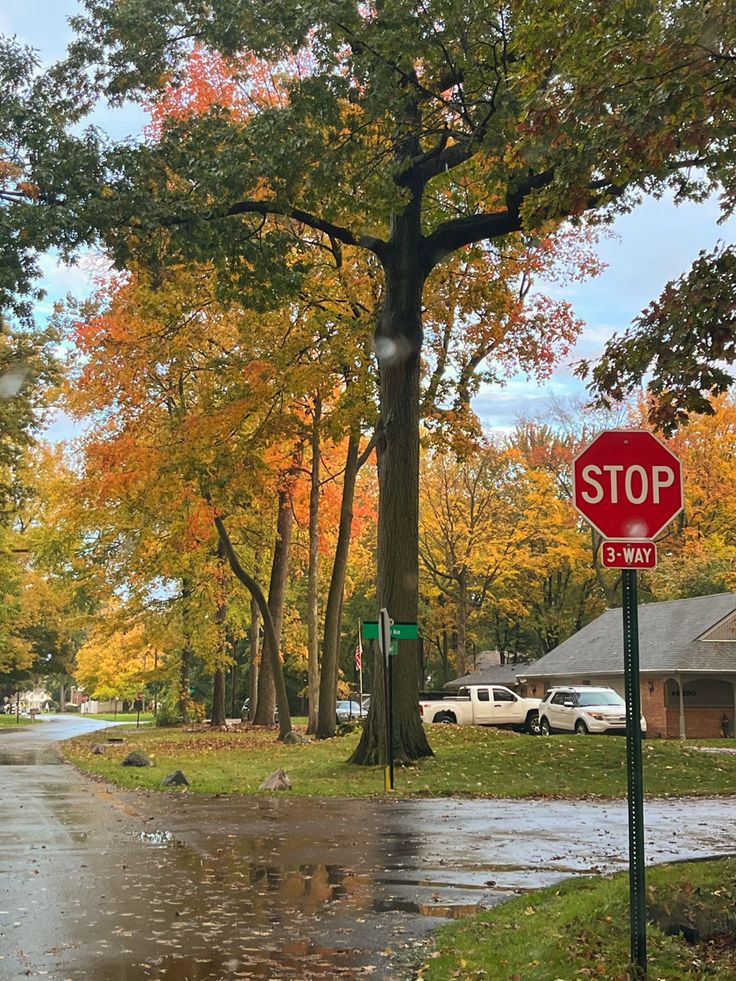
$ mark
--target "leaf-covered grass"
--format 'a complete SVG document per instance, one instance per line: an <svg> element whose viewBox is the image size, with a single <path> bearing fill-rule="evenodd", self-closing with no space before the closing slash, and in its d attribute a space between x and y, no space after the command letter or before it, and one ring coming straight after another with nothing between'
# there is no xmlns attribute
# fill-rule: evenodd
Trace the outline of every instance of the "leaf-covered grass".
<svg viewBox="0 0 736 981"><path fill-rule="evenodd" d="M16 727L18 725L29 725L33 722L30 717L21 715L18 723L14 714L12 715L0 714L0 729Z"/></svg>
<svg viewBox="0 0 736 981"><path fill-rule="evenodd" d="M418 975L426 981L444 981L452 977L466 981L551 981L555 979L595 978L601 981L627 981L629 952L628 872L609 877L571 881L523 896L471 918L439 929L435 939L435 950ZM670 981L707 978L730 980L736 977L736 860L731 858L661 866L647 870L648 923L647 934L649 978ZM685 927L692 942L687 944L677 927Z"/></svg>
<svg viewBox="0 0 736 981"><path fill-rule="evenodd" d="M105 741L105 733L94 733L65 742L63 751L79 768L123 786L156 788L167 773L182 768L190 781L192 792L254 794L265 776L276 768L284 768L293 782L292 795L357 796L383 793L383 767L355 767L345 762L359 739L357 734L288 747L277 741L276 730L250 727L228 731L141 728L115 728L114 735L126 735L126 744L110 744L103 755L91 755L91 744ZM624 797L626 792L626 748L624 738L558 736L546 739L474 727L432 726L428 732L435 756L410 767L395 767L396 795L486 797ZM736 756L698 752L695 742L649 741L644 743L644 782L647 796L736 795ZM124 768L119 763L129 751L140 748L155 760L153 768Z"/></svg>
<svg viewBox="0 0 736 981"><path fill-rule="evenodd" d="M91 720L112 721L126 723L135 725L138 715L135 711L126 713L119 712L117 713L108 713L82 714L80 718L87 718ZM144 722L149 723L155 720L154 714L150 712L140 712L140 723Z"/></svg>

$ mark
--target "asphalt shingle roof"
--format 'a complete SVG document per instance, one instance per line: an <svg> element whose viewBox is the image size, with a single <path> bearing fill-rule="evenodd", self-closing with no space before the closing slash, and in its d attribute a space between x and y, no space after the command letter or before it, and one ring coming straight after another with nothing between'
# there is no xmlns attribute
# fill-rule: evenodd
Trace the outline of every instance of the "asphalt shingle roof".
<svg viewBox="0 0 736 981"><path fill-rule="evenodd" d="M512 687L518 683L517 679L519 675L524 675L531 668L530 664L518 664L511 664L497 665L470 673L446 683L444 687L454 689L470 684L474 685L495 684Z"/></svg>
<svg viewBox="0 0 736 981"><path fill-rule="evenodd" d="M638 611L640 652L640 671L652 673L701 670L705 672L736 672L736 641L703 641L698 639L726 617L736 612L736 593L723 593L714 595L640 605ZM618 673L623 670L623 622L621 608L607 611L519 674L523 677L540 678L569 675Z"/></svg>

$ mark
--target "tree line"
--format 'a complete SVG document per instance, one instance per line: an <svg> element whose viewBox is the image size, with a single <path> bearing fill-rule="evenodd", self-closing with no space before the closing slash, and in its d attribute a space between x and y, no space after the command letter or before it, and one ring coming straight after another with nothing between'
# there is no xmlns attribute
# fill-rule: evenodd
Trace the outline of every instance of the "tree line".
<svg viewBox="0 0 736 981"><path fill-rule="evenodd" d="M29 317L39 252L54 246L67 258L88 243L102 248L119 275L104 286L100 309L80 311L79 323L99 323L115 305L153 361L123 350L115 329L108 339L121 390L108 405L98 391L96 430L87 449L112 473L82 507L91 511L106 494L128 493L136 507L122 537L111 520L84 542L107 550L112 565L141 565L121 598L154 605L172 600L169 580L145 597L146 530L167 543L175 598L181 603L181 692L185 689L205 594L220 638L227 620L226 571L245 586L263 623L264 640L258 700L265 713L277 702L282 736L290 725L279 657L296 488L306 458L311 466L309 608L318 594L320 455L326 428L325 475L330 451L342 447L343 490L320 655L331 706L348 542L360 468L375 451L378 479L375 603L402 621L419 618L420 546L429 557L432 540L419 541L420 425L461 459L480 438L470 405L476 387L514 369L545 372L572 341L580 327L567 306L536 296L530 284L568 235L632 209L645 192L695 199L722 187L726 209L733 197L734 15L731 4L628 0L612 5L518 0L496 6L414 2L247 5L181 0L86 0L67 59L45 71L11 39L0 46L0 193L4 266L0 303L17 318ZM396 756L413 759L431 752L415 706L420 652L408 641L396 665ZM153 122L144 140L113 143L82 123L101 99L117 105L131 98L149 106ZM723 375L699 372L710 354L694 347L682 400L674 397L667 366L655 376L666 421L681 421L705 393L723 391ZM595 380L603 400L646 372L653 355L633 338L612 348ZM373 763L386 757L380 658L373 662L375 696L354 762ZM476 601L461 565L447 578L435 562L434 587L468 612ZM277 547L271 556L259 543L254 512L265 493L276 509ZM317 634L313 625L308 639L314 704ZM190 559L195 545L208 553L204 581ZM643 336L666 330L653 314L641 321ZM169 527L162 507L174 495L179 518ZM212 524L218 536L214 552L203 530ZM142 477L161 474L150 493Z"/></svg>

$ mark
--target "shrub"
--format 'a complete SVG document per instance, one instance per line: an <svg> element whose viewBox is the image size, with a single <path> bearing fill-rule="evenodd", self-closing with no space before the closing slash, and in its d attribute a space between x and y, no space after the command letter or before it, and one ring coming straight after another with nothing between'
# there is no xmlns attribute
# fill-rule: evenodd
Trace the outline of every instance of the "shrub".
<svg viewBox="0 0 736 981"><path fill-rule="evenodd" d="M173 726L181 724L183 720L179 707L179 702L175 693L170 692L166 692L158 704L155 722L157 727L162 727Z"/></svg>

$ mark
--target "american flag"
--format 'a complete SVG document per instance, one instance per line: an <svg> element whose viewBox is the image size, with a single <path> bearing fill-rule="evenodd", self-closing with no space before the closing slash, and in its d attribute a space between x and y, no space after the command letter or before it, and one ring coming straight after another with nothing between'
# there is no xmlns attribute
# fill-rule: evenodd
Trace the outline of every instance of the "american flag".
<svg viewBox="0 0 736 981"><path fill-rule="evenodd" d="M362 664L362 644L360 628L359 626L358 637L358 641L355 652L355 664L356 670L361 670Z"/></svg>

